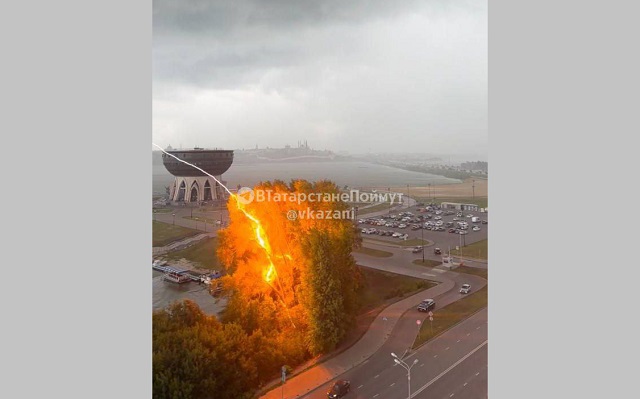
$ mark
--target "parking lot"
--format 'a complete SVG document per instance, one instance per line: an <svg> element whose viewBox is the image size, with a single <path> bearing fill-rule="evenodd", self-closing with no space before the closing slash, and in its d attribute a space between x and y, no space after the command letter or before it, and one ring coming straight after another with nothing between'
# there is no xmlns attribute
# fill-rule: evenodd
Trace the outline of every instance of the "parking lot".
<svg viewBox="0 0 640 399"><path fill-rule="evenodd" d="M451 209L441 209L439 205L431 204L419 204L412 207L358 219L358 225L363 239L370 237L396 244L400 243L404 240L419 239L423 238L434 243L433 247L441 248L443 253L458 246L464 246L487 238L488 222L488 213L481 209L477 211L462 211Z"/></svg>

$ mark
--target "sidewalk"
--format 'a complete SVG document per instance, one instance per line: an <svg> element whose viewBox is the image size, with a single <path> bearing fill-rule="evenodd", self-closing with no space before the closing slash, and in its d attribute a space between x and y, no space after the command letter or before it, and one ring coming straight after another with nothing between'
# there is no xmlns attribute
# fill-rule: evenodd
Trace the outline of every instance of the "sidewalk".
<svg viewBox="0 0 640 399"><path fill-rule="evenodd" d="M203 233L195 236L189 237L182 240L176 241L162 247L153 247L153 256L163 255L168 252L188 246L192 244L205 238L212 237L216 237L216 233Z"/></svg>
<svg viewBox="0 0 640 399"><path fill-rule="evenodd" d="M438 275L430 280L440 281L439 285L413 295L388 306L378 315L362 338L348 349L332 358L288 379L284 388L284 398L297 398L307 394L323 384L336 378L341 374L358 365L378 351L388 338L400 317L410 308L420 302L426 296L434 297L442 294L453 288L454 282L448 279L440 279ZM261 399L282 399L282 388L278 386L261 397Z"/></svg>

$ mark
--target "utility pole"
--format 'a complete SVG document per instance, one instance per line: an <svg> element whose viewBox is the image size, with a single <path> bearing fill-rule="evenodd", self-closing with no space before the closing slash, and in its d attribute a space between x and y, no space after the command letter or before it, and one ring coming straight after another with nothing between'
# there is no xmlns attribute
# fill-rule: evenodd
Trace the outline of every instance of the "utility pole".
<svg viewBox="0 0 640 399"><path fill-rule="evenodd" d="M472 180L472 194L474 200L475 198L475 180Z"/></svg>

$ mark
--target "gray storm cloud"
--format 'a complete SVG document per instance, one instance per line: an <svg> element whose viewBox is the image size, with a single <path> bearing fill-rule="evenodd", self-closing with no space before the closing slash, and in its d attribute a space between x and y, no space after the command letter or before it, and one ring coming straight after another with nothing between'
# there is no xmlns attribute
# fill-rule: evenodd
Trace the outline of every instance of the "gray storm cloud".
<svg viewBox="0 0 640 399"><path fill-rule="evenodd" d="M487 3L482 1L348 1L213 1L153 1L153 139L160 144L236 148L250 148L256 145L278 147L306 138L314 148L363 152L396 152L487 153Z"/></svg>

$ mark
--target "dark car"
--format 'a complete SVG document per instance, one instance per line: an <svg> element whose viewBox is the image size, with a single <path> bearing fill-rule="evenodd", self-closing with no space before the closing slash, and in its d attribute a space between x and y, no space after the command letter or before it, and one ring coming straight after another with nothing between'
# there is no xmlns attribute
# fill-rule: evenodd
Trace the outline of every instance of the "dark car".
<svg viewBox="0 0 640 399"><path fill-rule="evenodd" d="M338 398L345 396L350 390L350 381L344 380L337 380L332 387L327 393L329 399Z"/></svg>
<svg viewBox="0 0 640 399"><path fill-rule="evenodd" d="M434 308L435 308L435 300L431 299L425 299L418 305L417 309L422 312L426 312Z"/></svg>

